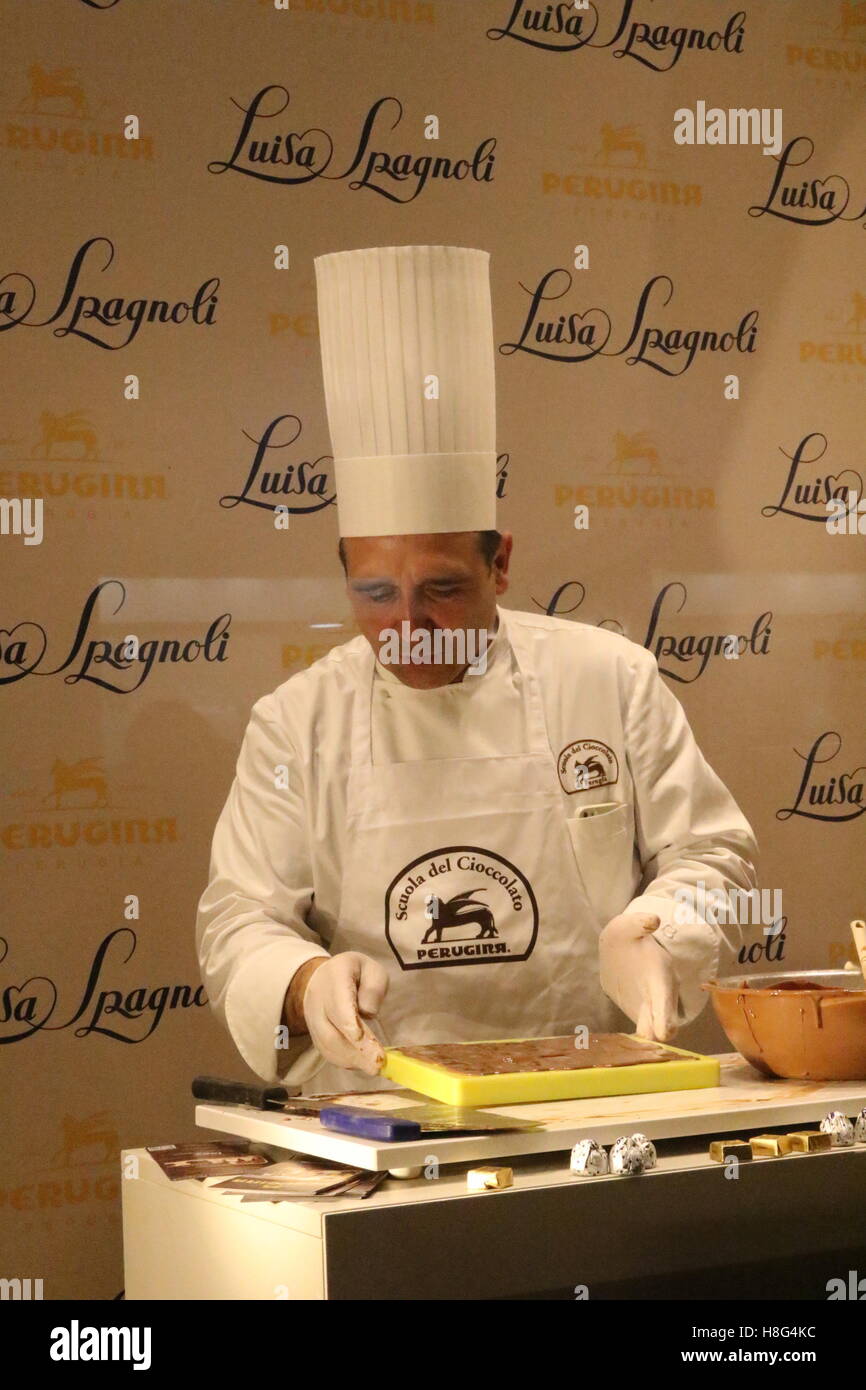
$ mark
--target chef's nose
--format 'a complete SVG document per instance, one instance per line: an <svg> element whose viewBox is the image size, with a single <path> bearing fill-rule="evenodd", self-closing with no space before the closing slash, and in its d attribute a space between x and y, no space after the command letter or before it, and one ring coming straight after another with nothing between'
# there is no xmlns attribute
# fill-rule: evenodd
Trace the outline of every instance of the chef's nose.
<svg viewBox="0 0 866 1390"><path fill-rule="evenodd" d="M405 621L409 623L411 630L430 628L430 619L423 598L411 590L401 592L399 622Z"/></svg>

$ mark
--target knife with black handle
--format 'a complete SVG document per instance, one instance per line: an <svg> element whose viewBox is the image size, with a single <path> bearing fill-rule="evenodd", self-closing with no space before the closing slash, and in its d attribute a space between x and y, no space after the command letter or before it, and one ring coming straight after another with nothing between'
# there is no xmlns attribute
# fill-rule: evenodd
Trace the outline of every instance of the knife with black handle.
<svg viewBox="0 0 866 1390"><path fill-rule="evenodd" d="M287 1087L282 1085L268 1086L238 1082L211 1076L196 1076L192 1083L192 1094L196 1100L228 1104L244 1104L259 1109L282 1109L287 1101L300 1093L300 1086Z"/></svg>

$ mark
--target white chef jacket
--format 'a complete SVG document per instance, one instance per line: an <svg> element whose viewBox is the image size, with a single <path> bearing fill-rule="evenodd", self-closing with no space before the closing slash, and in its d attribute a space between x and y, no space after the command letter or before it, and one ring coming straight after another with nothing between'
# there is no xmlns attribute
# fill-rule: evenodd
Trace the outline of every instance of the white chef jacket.
<svg viewBox="0 0 866 1390"><path fill-rule="evenodd" d="M467 671L461 680L431 690L408 687L391 667L376 662L372 701L373 761L406 762L432 757L492 757L505 752L524 752L527 746L522 712L521 693L515 679L515 662L497 627L487 644L485 670L476 676Z"/></svg>
<svg viewBox="0 0 866 1390"><path fill-rule="evenodd" d="M653 653L621 635L582 623L499 608L485 673L429 690L412 689L376 660L370 712L373 763L399 763L455 757L484 758L524 752L521 682L513 642L529 643L542 694L551 766L596 929L620 911L651 911L661 918L657 939L673 960L678 988L678 1023L694 1019L707 1001L700 983L717 974L724 937L717 926L698 917L675 921L675 891L684 886L748 890L756 886L757 845L752 828L700 752L678 699L664 685ZM317 1056L307 1035L292 1040L289 1049L274 1047L286 992L295 970L312 957L325 956L338 927L342 866L346 856L346 787L354 700L362 698L360 674L371 653L366 638L358 635L256 702L240 750L234 781L214 832L209 881L199 903L196 934L202 974L212 1006L250 1067L267 1082L306 1080ZM574 930L572 924L545 922L546 932ZM394 968L388 994L402 987L401 971ZM576 814L586 805L605 808L589 818ZM426 1040L412 1035L387 1042Z"/></svg>

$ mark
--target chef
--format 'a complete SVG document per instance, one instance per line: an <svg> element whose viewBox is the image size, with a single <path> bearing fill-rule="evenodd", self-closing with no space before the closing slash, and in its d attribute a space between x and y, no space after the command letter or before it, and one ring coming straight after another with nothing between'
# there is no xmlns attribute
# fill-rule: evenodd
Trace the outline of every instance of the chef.
<svg viewBox="0 0 866 1390"><path fill-rule="evenodd" d="M460 247L407 245L321 255L315 261L325 396L334 457L341 556L358 634L256 702L241 746L235 778L214 833L209 880L197 910L197 947L207 995L247 1064L262 1078L329 1092L381 1088L382 1047L413 1043L531 1037L616 1030L668 1041L704 1007L701 982L718 973L723 934L710 912L686 911L677 891L748 890L756 885L753 830L697 746L686 717L648 649L618 634L582 623L503 608L513 537L496 529L495 379L488 252Z"/></svg>

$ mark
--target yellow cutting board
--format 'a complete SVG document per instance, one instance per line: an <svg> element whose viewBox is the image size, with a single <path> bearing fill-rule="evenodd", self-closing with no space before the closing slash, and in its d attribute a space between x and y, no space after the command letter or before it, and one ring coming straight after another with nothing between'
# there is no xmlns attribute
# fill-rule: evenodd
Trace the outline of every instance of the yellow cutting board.
<svg viewBox="0 0 866 1390"><path fill-rule="evenodd" d="M720 1066L717 1059L663 1044L683 1059L678 1060L539 1072L520 1072L467 1076L448 1069L445 1065L408 1056L397 1048L386 1048L386 1061L381 1075L405 1087L450 1105L479 1108L495 1105L529 1103L546 1101L696 1089L720 1085ZM494 1041L512 1043L526 1040L505 1039ZM629 1034L639 1042L652 1042Z"/></svg>

